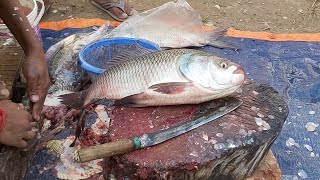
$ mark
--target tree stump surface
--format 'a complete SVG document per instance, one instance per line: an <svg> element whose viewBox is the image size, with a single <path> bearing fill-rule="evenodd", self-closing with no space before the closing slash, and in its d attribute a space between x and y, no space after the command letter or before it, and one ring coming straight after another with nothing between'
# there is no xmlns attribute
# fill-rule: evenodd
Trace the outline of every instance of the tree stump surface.
<svg viewBox="0 0 320 180"><path fill-rule="evenodd" d="M24 54L22 49L14 38L4 37L0 36L0 65L1 63L0 70L0 79L3 83L4 87L9 91L10 95L9 96L9 100L12 96L14 90L15 91L14 87L15 89L17 79L20 75L20 69L22 61ZM2 91L3 87L1 87Z"/></svg>
<svg viewBox="0 0 320 180"><path fill-rule="evenodd" d="M220 118L200 127L175 138L155 146L145 149L139 150L120 156L115 156L105 160L106 171L104 176L108 177L110 173L115 175L116 179L229 179L243 179L253 172L268 152L272 144L279 134L286 119L288 114L288 108L283 98L272 88L267 85L259 84L252 82L248 82L242 88L242 92L234 95L244 101L243 104L236 110ZM190 118L215 106L217 102L224 100L220 99L198 105L190 105L163 107L133 108L127 108L121 107L114 109L109 131L109 140L113 141L124 138L130 138L144 134L154 132L180 123L189 121Z"/></svg>

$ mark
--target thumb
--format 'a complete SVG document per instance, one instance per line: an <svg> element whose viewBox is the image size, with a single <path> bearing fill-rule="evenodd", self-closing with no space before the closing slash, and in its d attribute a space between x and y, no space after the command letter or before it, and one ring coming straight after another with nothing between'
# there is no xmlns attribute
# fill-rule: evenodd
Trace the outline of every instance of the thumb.
<svg viewBox="0 0 320 180"><path fill-rule="evenodd" d="M18 148L22 148L20 149L25 148L26 148L28 144L27 143L25 140L21 139L17 141L16 141L13 146L17 147Z"/></svg>
<svg viewBox="0 0 320 180"><path fill-rule="evenodd" d="M35 103L36 102L39 100L39 90L38 85L37 81L38 83L37 79L30 79L29 81L28 79L27 85L27 89L30 100Z"/></svg>

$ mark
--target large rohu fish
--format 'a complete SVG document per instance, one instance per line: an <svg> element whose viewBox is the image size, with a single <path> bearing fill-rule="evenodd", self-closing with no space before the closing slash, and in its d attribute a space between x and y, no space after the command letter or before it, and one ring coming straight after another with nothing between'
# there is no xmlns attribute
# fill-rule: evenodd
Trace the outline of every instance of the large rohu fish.
<svg viewBox="0 0 320 180"><path fill-rule="evenodd" d="M238 89L243 82L245 77L244 72L241 66L229 60L212 55L202 51L189 49L174 49L170 50L165 50L151 53L147 55L131 59L122 58L128 56L120 56L113 59L108 63L109 67L104 73L98 76L88 89L84 91L60 96L62 103L74 108L85 108L98 99L104 99L115 100L115 105L126 105L134 107L159 106L168 105L191 104L196 104L230 95Z"/></svg>

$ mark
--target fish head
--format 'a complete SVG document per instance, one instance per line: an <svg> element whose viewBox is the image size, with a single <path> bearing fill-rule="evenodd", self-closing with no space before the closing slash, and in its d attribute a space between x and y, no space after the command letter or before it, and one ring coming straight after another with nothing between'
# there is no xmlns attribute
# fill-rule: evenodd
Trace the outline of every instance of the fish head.
<svg viewBox="0 0 320 180"><path fill-rule="evenodd" d="M232 91L236 89L241 86L245 79L245 75L244 71L240 65L230 61L230 60L215 56L205 53L190 53L192 54L187 54L180 57L182 60L180 65L180 69L184 76L195 83L200 85L205 88L216 92L219 91L223 92L224 90L228 90Z"/></svg>
<svg viewBox="0 0 320 180"><path fill-rule="evenodd" d="M245 79L245 74L243 68L238 64L230 61L230 60L214 56L210 57L207 58L212 59L212 60L208 62L209 64L210 77L206 78L211 78L210 83L210 88L215 89L227 89L229 88L241 86Z"/></svg>

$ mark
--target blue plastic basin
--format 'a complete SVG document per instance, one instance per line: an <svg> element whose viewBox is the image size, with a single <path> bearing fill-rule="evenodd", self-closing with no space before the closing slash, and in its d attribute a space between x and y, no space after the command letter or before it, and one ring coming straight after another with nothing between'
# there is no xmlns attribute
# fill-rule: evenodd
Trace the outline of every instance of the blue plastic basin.
<svg viewBox="0 0 320 180"><path fill-rule="evenodd" d="M102 73L106 70L104 67L105 63L113 57L130 48L131 45L135 45L137 44L141 46L141 47L149 50L156 51L161 50L161 48L155 43L146 40L133 38L126 38L120 37L118 38L113 38L103 39L87 45L86 47L81 50L79 54L79 58L80 66L85 70L95 75L98 75Z"/></svg>

